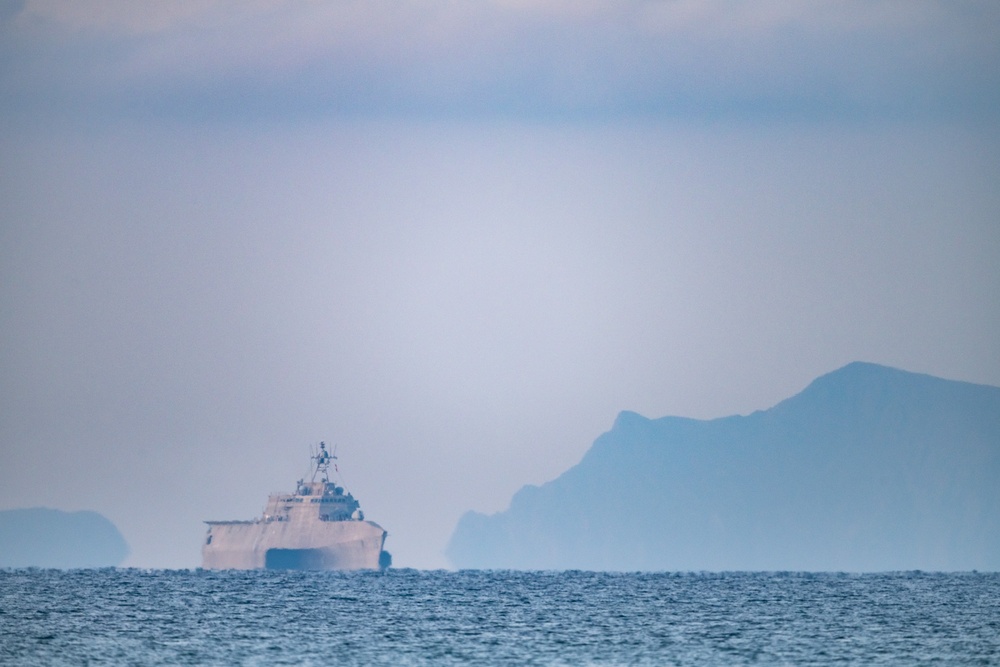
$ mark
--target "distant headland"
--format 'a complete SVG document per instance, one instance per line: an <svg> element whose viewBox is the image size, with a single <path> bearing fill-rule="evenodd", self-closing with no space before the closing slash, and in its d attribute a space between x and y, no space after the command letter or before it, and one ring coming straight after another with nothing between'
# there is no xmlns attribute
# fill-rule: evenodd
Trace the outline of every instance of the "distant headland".
<svg viewBox="0 0 1000 667"><path fill-rule="evenodd" d="M1000 570L1000 389L857 362L816 379L800 393L764 411L710 420L669 417L653 419L622 411L611 430L598 438L579 464L542 486L526 486L514 495L508 510L489 516L469 511L457 524L446 553L458 568L634 570L798 570L803 571Z"/></svg>
<svg viewBox="0 0 1000 667"><path fill-rule="evenodd" d="M37 567L63 569L119 566L129 554L129 547L116 526L101 514L91 511L68 512L46 508L0 510L0 567L9 568Z"/></svg>

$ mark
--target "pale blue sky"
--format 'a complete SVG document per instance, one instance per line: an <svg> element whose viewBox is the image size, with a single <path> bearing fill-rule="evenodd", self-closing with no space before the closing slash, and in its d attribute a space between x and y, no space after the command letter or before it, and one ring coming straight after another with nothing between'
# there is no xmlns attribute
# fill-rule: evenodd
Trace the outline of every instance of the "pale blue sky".
<svg viewBox="0 0 1000 667"><path fill-rule="evenodd" d="M0 18L0 506L100 510L117 524L133 546L133 566L197 566L204 519L249 518L261 512L267 492L289 488L305 471L309 444L321 440L340 444L341 470L369 517L387 527L397 566L441 567L446 539L462 512L501 510L521 484L546 482L574 463L621 410L708 418L769 407L825 372L856 359L1000 386L1000 9L993 2L348 2L335 5L225 2L149 5L126 2L3 2Z"/></svg>

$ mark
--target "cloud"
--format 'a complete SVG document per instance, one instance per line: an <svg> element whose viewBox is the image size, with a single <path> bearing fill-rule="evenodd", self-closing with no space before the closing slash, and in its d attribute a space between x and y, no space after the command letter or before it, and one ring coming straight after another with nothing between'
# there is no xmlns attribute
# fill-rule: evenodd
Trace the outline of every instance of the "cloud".
<svg viewBox="0 0 1000 667"><path fill-rule="evenodd" d="M311 115L413 116L571 116L594 117L685 116L991 115L1000 107L1000 8L989 2L766 2L752 3L668 1L600 2L358 2L293 4L215 0L139 7L115 0L69 3L32 0L5 22L0 79L6 115L58 111L69 114L163 116L209 115L221 117Z"/></svg>
<svg viewBox="0 0 1000 667"><path fill-rule="evenodd" d="M0 54L6 62L0 77L7 112L34 113L45 107L87 113L171 116L197 114L227 117L293 114L391 116L407 115L632 117L637 116L692 116L993 115L1000 103L1000 8L995 3L770 1L753 3L672 1L588 2L385 2L297 3L206 1L148 7L115 0L68 3L32 0L6 22Z"/></svg>

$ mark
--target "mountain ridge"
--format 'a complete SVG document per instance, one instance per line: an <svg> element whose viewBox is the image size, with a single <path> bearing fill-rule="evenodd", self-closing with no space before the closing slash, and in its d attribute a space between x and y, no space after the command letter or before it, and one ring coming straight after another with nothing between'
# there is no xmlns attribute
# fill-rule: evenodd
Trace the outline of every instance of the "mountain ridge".
<svg viewBox="0 0 1000 667"><path fill-rule="evenodd" d="M1000 388L954 381L863 362L855 362L814 379L805 389L765 410L708 420L669 416L651 420L628 410L619 413L611 430L599 436L580 462L549 483L519 489L507 510L490 516L467 512L456 526L447 553L457 567L532 569L687 570L785 570L1000 569L1000 492L993 488L1000 477Z"/></svg>

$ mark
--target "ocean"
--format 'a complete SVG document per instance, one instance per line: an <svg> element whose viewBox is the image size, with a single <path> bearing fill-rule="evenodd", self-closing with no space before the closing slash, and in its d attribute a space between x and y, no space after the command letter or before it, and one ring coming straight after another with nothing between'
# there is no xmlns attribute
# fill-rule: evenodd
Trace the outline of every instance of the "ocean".
<svg viewBox="0 0 1000 667"><path fill-rule="evenodd" d="M877 574L737 573L632 573L391 570L359 573L268 571L0 570L0 665L440 665L1000 665L1000 573L905 573Z"/></svg>

